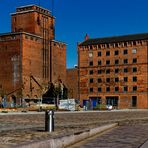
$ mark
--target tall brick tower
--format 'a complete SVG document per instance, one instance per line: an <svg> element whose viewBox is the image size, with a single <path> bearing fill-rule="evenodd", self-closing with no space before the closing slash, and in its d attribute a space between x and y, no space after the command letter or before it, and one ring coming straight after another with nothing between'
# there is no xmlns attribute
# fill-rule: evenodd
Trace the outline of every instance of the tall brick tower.
<svg viewBox="0 0 148 148"><path fill-rule="evenodd" d="M40 98L42 94L41 88L37 85L40 84L42 87L47 86L48 82L56 82L60 78L64 84L66 81L66 44L55 40L54 31L54 18L51 14L49 10L40 7L35 5L27 5L29 6L24 6L16 8L16 12L11 14L12 18L12 32L8 33L0 34L0 57L1 61L6 61L4 62L0 62L0 69L4 69L0 71L0 92L8 96L14 94L17 98L21 96L25 97L33 98L35 97ZM29 76L32 76L39 83L37 84L33 79Z"/></svg>
<svg viewBox="0 0 148 148"><path fill-rule="evenodd" d="M26 32L31 33L36 35L41 36L47 39L51 39L50 40L54 39L54 18L49 11L49 10L33 5L29 5L31 6L23 6L16 9L16 13L12 13L12 24L11 29L12 27L12 32Z"/></svg>

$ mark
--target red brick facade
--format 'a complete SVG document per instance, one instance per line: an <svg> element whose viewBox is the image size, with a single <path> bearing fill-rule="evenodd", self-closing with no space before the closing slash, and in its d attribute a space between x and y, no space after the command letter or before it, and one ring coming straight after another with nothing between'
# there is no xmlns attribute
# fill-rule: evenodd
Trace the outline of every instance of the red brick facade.
<svg viewBox="0 0 148 148"><path fill-rule="evenodd" d="M73 68L71 69L67 69L67 77L66 75L67 79L67 83L68 91L68 96L69 98L73 98L78 99L79 98L78 93L79 95L78 90L78 69L77 68Z"/></svg>
<svg viewBox="0 0 148 148"><path fill-rule="evenodd" d="M54 19L48 10L39 7L34 5L30 6L26 6L17 8L17 12L12 14L12 33L0 34L0 70L1 68L0 75L0 88L1 94L8 94L19 88L19 90L13 93L17 97L23 96L24 97L36 98L34 97L41 98L42 92L38 85L34 81L29 78L31 74L43 87L47 86L48 82L50 81L54 83L59 77L66 85L66 44L61 42L55 41L54 38Z"/></svg>
<svg viewBox="0 0 148 148"><path fill-rule="evenodd" d="M78 56L79 62L78 60L79 76L79 92L81 104L85 105L87 100L91 101L91 105L94 107L98 104L108 104L112 105L116 108L148 108L148 34L144 34L130 35L124 36L103 38L93 39L88 39L78 45Z"/></svg>

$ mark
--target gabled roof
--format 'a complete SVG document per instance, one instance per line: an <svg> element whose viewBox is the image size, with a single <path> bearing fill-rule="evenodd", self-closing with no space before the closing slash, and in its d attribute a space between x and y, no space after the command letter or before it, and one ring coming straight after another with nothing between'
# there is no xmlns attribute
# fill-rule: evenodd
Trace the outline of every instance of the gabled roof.
<svg viewBox="0 0 148 148"><path fill-rule="evenodd" d="M89 39L84 41L79 44L79 46L93 45L98 44L103 44L112 43L121 42L128 41L139 40L143 40L148 39L148 33L144 33L140 34L135 34L120 36L115 36L109 37L99 38Z"/></svg>

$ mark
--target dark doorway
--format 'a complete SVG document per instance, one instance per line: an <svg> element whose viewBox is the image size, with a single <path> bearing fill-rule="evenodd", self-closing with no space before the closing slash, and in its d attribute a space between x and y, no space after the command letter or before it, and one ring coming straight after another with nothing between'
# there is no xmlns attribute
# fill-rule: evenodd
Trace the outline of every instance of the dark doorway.
<svg viewBox="0 0 148 148"><path fill-rule="evenodd" d="M112 105L114 107L118 107L118 103L119 97L117 96L107 96L106 99L106 105Z"/></svg>
<svg viewBox="0 0 148 148"><path fill-rule="evenodd" d="M137 96L132 96L132 107L137 107Z"/></svg>

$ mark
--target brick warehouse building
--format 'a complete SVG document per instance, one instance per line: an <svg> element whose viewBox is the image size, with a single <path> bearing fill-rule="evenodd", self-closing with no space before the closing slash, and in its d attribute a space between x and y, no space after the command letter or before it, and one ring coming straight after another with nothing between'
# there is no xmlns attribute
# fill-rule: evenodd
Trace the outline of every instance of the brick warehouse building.
<svg viewBox="0 0 148 148"><path fill-rule="evenodd" d="M84 41L78 44L78 58L79 80L79 96L81 104L85 105L90 102L91 106L95 107L98 104L108 104L112 105L116 108L148 108L148 33L144 33L142 34L137 34L121 36L90 39L87 35Z"/></svg>
<svg viewBox="0 0 148 148"><path fill-rule="evenodd" d="M55 19L47 9L42 8L35 5L27 5L29 6L17 7L16 12L11 14L11 28L12 32L8 33L0 34L0 90L1 94L10 95L8 94L14 95L18 98L19 97L40 98L43 92L43 87L47 86L48 82L56 82L60 78L65 85L66 81L66 44L55 40L54 27Z"/></svg>
<svg viewBox="0 0 148 148"><path fill-rule="evenodd" d="M78 91L78 70L77 65L75 68L67 69L67 76L66 77L68 78L66 78L68 90L68 98L73 98L78 99L79 98Z"/></svg>

